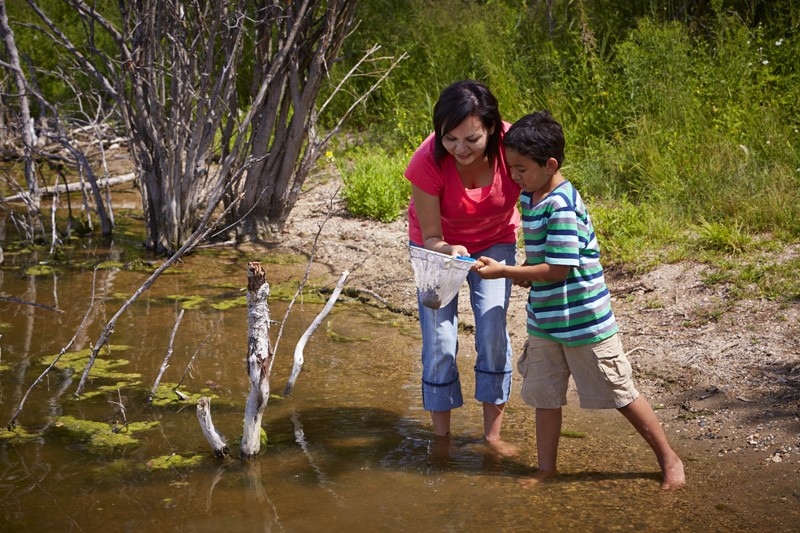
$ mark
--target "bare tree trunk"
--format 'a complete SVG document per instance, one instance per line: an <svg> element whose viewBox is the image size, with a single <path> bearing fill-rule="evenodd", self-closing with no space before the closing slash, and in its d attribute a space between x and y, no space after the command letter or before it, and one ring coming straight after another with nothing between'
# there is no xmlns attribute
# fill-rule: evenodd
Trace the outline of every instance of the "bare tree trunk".
<svg viewBox="0 0 800 533"><path fill-rule="evenodd" d="M240 452L241 457L247 458L257 455L260 449L260 437L262 416L269 398L269 380L274 354L271 349L269 335L269 310L267 301L269 294L269 285L266 281L266 274L259 262L249 262L248 267L248 350L247 365L251 388L245 407L244 426Z"/></svg>
<svg viewBox="0 0 800 533"><path fill-rule="evenodd" d="M5 0L0 0L0 35L3 39L10 62L2 65L12 73L19 95L19 127L23 144L25 159L25 175L28 191L31 196L31 205L38 211L40 204L40 197L36 174L35 162L33 157L33 153L36 143L36 134L34 128L34 122L30 114L28 95L28 84L21 66L13 32L9 25L6 9Z"/></svg>
<svg viewBox="0 0 800 533"><path fill-rule="evenodd" d="M346 116L383 81L383 64L387 75L398 62L393 58L372 58L368 64L374 72L350 72L332 93L355 101L336 126L324 136L317 133L318 117L325 105L317 105L318 96L352 24L357 0L231 0L223 2L181 2L177 0L140 0L134 3L119 2L112 17L113 2L100 7L84 0L65 0L84 19L88 43L75 44L34 0L26 0L46 26L43 31L71 56L104 97L114 101L128 132L129 144L141 186L149 249L167 253L181 247L198 226L200 213L224 203L226 209L231 208L228 222L241 237L254 238L284 224L309 173ZM352 96L344 82L352 76L375 76L378 81L364 94ZM113 43L114 53L93 44L100 39ZM249 91L242 88L249 78Z"/></svg>
<svg viewBox="0 0 800 533"><path fill-rule="evenodd" d="M326 3L306 1L287 3L281 9L282 15L279 19L267 13L277 9L274 4L262 12L267 16L260 19L257 28L255 79L269 80L267 86L256 87L260 91L266 90L267 96L257 108L257 119L253 121L252 156L256 161L247 174L242 185L244 198L231 217L244 220L238 232L244 239L256 239L283 225L297 200L297 196L310 170L325 148L316 132L317 118L316 99L322 83L328 75L328 66L335 58L343 43L355 9L355 0L331 0ZM281 44L279 54L274 52L276 42ZM320 16L313 16L319 10Z"/></svg>

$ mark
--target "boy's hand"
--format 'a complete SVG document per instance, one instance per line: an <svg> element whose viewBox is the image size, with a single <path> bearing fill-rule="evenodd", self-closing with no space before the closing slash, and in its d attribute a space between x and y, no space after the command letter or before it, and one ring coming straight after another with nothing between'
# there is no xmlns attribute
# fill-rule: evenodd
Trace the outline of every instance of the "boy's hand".
<svg viewBox="0 0 800 533"><path fill-rule="evenodd" d="M476 261L484 266L477 266L475 269L482 279L495 279L503 277L503 270L504 265L489 257L482 256Z"/></svg>

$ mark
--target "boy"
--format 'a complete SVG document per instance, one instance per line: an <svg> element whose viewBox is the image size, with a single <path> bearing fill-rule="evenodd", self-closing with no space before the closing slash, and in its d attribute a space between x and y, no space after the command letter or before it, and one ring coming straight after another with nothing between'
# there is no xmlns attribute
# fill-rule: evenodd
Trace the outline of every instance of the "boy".
<svg viewBox="0 0 800 533"><path fill-rule="evenodd" d="M631 368L622 348L599 258L600 252L591 221L579 194L560 172L564 157L564 138L561 126L547 110L525 116L510 127L504 139L506 156L513 178L523 189L520 199L526 258L525 265L514 266L501 264L487 257L480 257L485 266L477 267L478 274L485 279L506 278L530 285L527 326L529 339L517 366L523 377L522 398L536 409L536 437L539 469L524 485L533 485L555 475L558 447L569 376L573 375L582 408L615 408L625 416L655 452L663 475L662 489L677 489L686 485L683 463L670 446L664 431L647 400L639 394L632 381Z"/></svg>

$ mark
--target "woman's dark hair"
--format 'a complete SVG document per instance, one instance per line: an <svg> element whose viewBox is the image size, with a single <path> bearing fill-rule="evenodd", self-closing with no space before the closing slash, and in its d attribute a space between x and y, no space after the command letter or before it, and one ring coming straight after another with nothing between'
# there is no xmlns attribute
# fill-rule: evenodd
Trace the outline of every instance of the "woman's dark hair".
<svg viewBox="0 0 800 533"><path fill-rule="evenodd" d="M562 126L554 119L549 111L545 110L524 116L518 120L510 127L503 140L504 149L512 149L524 156L528 157L540 165L544 166L549 158L555 158L560 169L564 160L565 141Z"/></svg>
<svg viewBox="0 0 800 533"><path fill-rule="evenodd" d="M486 129L493 132L488 136L486 152L491 166L499 156L501 135L503 126L497 100L484 83L472 80L463 80L454 83L444 89L441 93L433 111L433 123L435 135L434 157L437 164L441 165L448 153L443 144L442 139L444 135L456 127L466 118L473 115L479 118Z"/></svg>

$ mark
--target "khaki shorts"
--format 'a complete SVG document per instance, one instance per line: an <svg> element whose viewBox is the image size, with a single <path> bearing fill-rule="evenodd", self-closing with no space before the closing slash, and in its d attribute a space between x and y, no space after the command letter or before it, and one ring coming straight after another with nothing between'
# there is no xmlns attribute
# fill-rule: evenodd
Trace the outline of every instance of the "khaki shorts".
<svg viewBox="0 0 800 533"><path fill-rule="evenodd" d="M597 343L573 347L553 341L530 335L516 366L523 377L521 394L524 401L537 408L556 409L567 404L566 396L570 374L575 382L581 407L589 409L604 409L621 408L629 404L639 396L632 379L632 368L624 353L618 334Z"/></svg>

